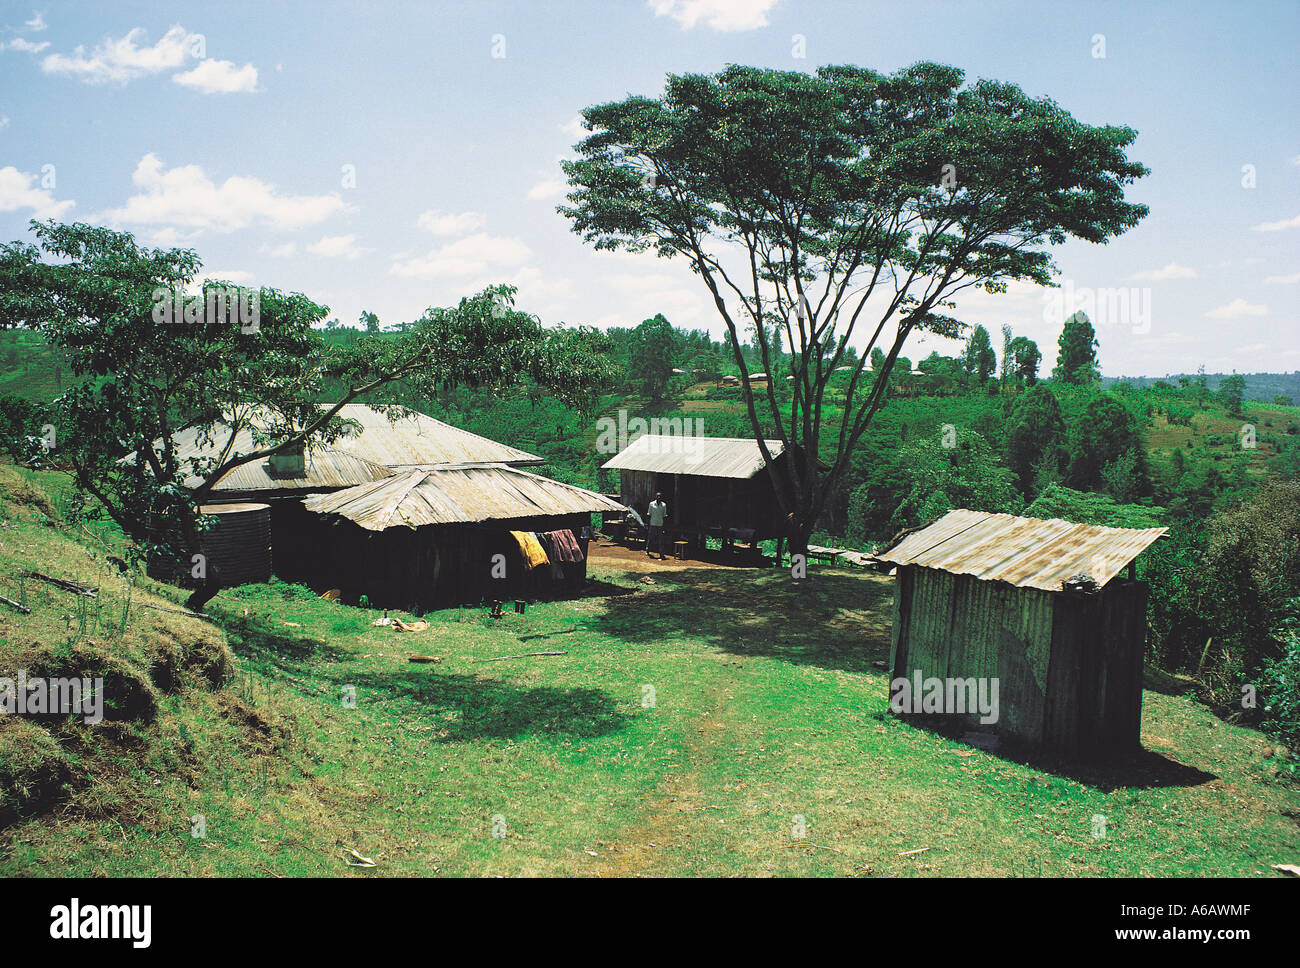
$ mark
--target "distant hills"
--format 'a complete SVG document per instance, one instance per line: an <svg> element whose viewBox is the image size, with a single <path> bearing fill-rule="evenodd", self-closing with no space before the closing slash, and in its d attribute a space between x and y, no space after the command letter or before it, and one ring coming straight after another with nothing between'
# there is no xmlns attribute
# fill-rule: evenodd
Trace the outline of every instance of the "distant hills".
<svg viewBox="0 0 1300 968"><path fill-rule="evenodd" d="M1245 399L1262 402L1272 402L1275 395L1286 395L1296 402L1300 402L1300 370L1290 373L1251 373L1241 374L1246 381ZM1194 382L1198 375L1194 373L1169 374L1163 377L1134 377L1126 376L1102 378L1102 385L1108 387L1119 382L1127 382L1138 388L1149 387L1159 380L1176 385L1181 377ZM1221 380L1232 374L1226 373L1205 373L1209 390L1216 390Z"/></svg>

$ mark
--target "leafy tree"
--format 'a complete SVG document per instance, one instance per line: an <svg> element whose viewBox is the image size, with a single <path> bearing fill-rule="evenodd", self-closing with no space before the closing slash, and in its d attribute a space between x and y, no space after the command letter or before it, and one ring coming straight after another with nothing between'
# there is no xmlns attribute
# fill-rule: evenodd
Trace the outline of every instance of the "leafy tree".
<svg viewBox="0 0 1300 968"><path fill-rule="evenodd" d="M1122 528L1145 529L1163 526L1163 508L1121 503L1105 495L1079 491L1054 483L1023 511L1026 516L1048 519L1055 518L1076 523Z"/></svg>
<svg viewBox="0 0 1300 968"><path fill-rule="evenodd" d="M1293 399L1290 395L1284 394L1275 394L1272 399L1273 405L1289 406L1293 406Z"/></svg>
<svg viewBox="0 0 1300 968"><path fill-rule="evenodd" d="M364 311L360 314L359 321L363 326L366 332L375 333L380 331L380 324L378 316L372 312Z"/></svg>
<svg viewBox="0 0 1300 968"><path fill-rule="evenodd" d="M715 75L670 75L662 99L635 96L585 109L584 124L593 133L576 147L579 158L562 164L572 190L562 211L576 232L598 249L654 250L659 256L688 258L732 337L731 350L743 376L749 372L739 332L755 327L763 337L759 365L772 374L772 355L761 320L780 318L789 352L792 398L787 411L773 387L746 397L748 416L790 527L791 549L799 551L849 464L850 454L884 401L890 371L915 329L956 336L961 324L946 314L956 293L973 285L1000 292L1010 278L1049 284L1054 268L1046 248L1074 236L1100 243L1136 225L1148 209L1123 201L1124 187L1148 171L1124 155L1136 136L1130 128L1084 125L1048 99L1031 99L1014 85L981 80L966 87L960 70L923 62L890 75L854 66L821 67L813 74L732 66ZM828 383L857 331L868 334L836 421L822 407ZM765 422L793 458L775 466L763 437ZM879 344L887 350L883 367L862 380L868 353Z"/></svg>
<svg viewBox="0 0 1300 968"><path fill-rule="evenodd" d="M963 355L963 364L965 371L975 385L984 386L988 381L996 366L996 358L992 348L988 331L981 325L977 325L970 336Z"/></svg>
<svg viewBox="0 0 1300 968"><path fill-rule="evenodd" d="M1010 343L1010 354L1013 360L1011 367L1012 374L1028 386L1032 386L1038 381L1037 373L1041 360L1041 354L1035 342L1025 337L1016 337Z"/></svg>
<svg viewBox="0 0 1300 968"><path fill-rule="evenodd" d="M338 416L341 406L381 387L397 386L426 399L455 386L513 387L528 379L569 402L584 402L612 373L598 352L604 337L592 330L545 330L537 319L513 308L514 288L496 286L449 309L430 309L403 334L369 334L348 350L328 346L324 331L314 328L329 312L303 295L259 289L255 327L211 311L221 287L213 282L204 287L205 304L187 321L168 322L158 309L195 280L202 265L193 250L139 248L131 235L89 225L31 222L37 245L15 242L0 247L0 325L31 327L62 351L81 382L59 397L60 456L72 464L78 486L92 494L127 533L188 557L199 545L196 507L206 502L219 479L238 467L293 447L336 439L350 429ZM174 433L189 425L218 445L218 456L187 466L174 450ZM342 380L347 389L327 408L313 402L328 375ZM250 453L233 453L236 432L251 430L255 446Z"/></svg>
<svg viewBox="0 0 1300 968"><path fill-rule="evenodd" d="M995 512L1014 512L1024 505L1011 482L1011 474L998 464L994 450L979 433L958 428L955 440L944 440L942 435L930 435L904 447L899 462L904 490L903 497L893 516L893 526L899 530L925 524L956 508Z"/></svg>
<svg viewBox="0 0 1300 968"><path fill-rule="evenodd" d="M661 313L644 321L633 331L630 359L631 370L640 378L643 393L652 401L659 402L664 398L674 367L674 332L672 326Z"/></svg>
<svg viewBox="0 0 1300 968"><path fill-rule="evenodd" d="M1008 465L1016 476L1021 492L1029 493L1037 477L1047 469L1059 476L1065 457L1066 426L1058 402L1050 390L1042 384L1036 384L1019 398L1008 423L1006 448Z"/></svg>
<svg viewBox="0 0 1300 968"><path fill-rule="evenodd" d="M1242 416L1242 412L1246 382L1243 376L1235 373L1226 377L1220 382L1218 393L1230 416Z"/></svg>
<svg viewBox="0 0 1300 968"><path fill-rule="evenodd" d="M1002 334L1002 352L999 364L999 383L1001 387L1009 386L1013 365L1013 360L1011 346L1013 341L1012 328L1004 323L1001 328Z"/></svg>
<svg viewBox="0 0 1300 968"><path fill-rule="evenodd" d="M1098 343L1094 329L1086 314L1078 310L1065 321L1058 343L1058 361L1052 375L1064 382L1076 384L1087 384L1096 380L1099 371L1096 350Z"/></svg>
<svg viewBox="0 0 1300 968"><path fill-rule="evenodd" d="M1142 443L1134 415L1116 397L1107 394L1098 397L1089 403L1082 418L1075 427L1071 448L1068 478L1072 486L1089 491L1101 484L1103 467L1134 451L1141 455ZM1139 458L1135 466L1135 473L1145 476L1145 464Z"/></svg>

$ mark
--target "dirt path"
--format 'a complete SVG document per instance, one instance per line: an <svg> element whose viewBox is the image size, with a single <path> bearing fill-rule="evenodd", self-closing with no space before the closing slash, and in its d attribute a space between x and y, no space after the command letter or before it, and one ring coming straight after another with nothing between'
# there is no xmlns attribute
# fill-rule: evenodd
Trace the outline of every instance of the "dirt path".
<svg viewBox="0 0 1300 968"><path fill-rule="evenodd" d="M700 778L727 749L731 723L732 687L739 678L742 663L731 662L719 667L719 675L709 693L716 705L692 721L684 737L681 766L670 775L651 800L638 821L621 831L616 841L604 843L590 873L602 877L668 876L679 873L671 868L671 855L699 839L699 825L705 814L705 791L701 789Z"/></svg>

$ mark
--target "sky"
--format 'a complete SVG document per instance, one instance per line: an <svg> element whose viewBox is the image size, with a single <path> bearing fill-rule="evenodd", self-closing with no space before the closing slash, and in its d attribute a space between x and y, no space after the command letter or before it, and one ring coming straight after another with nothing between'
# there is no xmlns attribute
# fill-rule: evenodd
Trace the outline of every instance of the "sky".
<svg viewBox="0 0 1300 968"><path fill-rule="evenodd" d="M1072 240L1054 251L1061 289L1013 284L1006 294L962 293L954 315L988 327L1000 349L1002 324L1037 341L1050 368L1063 316L1081 307L1097 324L1103 375L1300 370L1300 2L806 2L802 0L651 0L416 3L0 3L0 239L30 241L30 218L92 222L131 232L145 245L194 247L210 277L306 293L348 324L366 309L393 325L502 281L519 286L518 306L550 323L628 326L661 312L678 327L725 331L706 289L681 260L594 252L556 211L566 191L559 164L581 137L580 109L632 95L658 96L668 74L717 71L731 63L804 71L828 64L856 64L888 72L928 59L1051 98L1085 123L1128 125L1140 133L1128 155L1152 169L1126 196L1152 209L1141 225L1103 246ZM954 355L961 345L935 336L913 337L904 350L915 362L933 350Z"/></svg>

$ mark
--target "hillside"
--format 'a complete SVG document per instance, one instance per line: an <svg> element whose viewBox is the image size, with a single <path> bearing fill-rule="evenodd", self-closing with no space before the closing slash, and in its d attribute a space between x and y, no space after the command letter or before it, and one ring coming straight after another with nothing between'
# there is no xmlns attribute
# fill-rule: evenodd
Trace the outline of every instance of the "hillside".
<svg viewBox="0 0 1300 968"><path fill-rule="evenodd" d="M1258 733L1220 721L1183 691L1187 683L1152 672L1144 698L1143 754L1098 772L1022 761L904 725L887 714L887 674L875 665L887 655L891 578L823 567L803 586L776 572L641 560L597 547L588 594L493 621L483 608L426 613L429 630L408 634L370 625L378 612L343 606L281 583L227 590L213 604L214 625L141 605L174 608L180 591L144 580L128 591L106 558L114 536L97 524L85 529L61 517L61 478L0 467L0 595L27 601L31 616L0 606L0 669L49 667L106 672L114 713L98 726L0 718L0 770L9 793L0 830L0 874L19 875L459 875L634 874L1271 876L1300 849L1300 790L1279 777L1278 749ZM28 568L100 588L93 603L17 575ZM437 656L437 663L410 664L410 654Z"/></svg>

